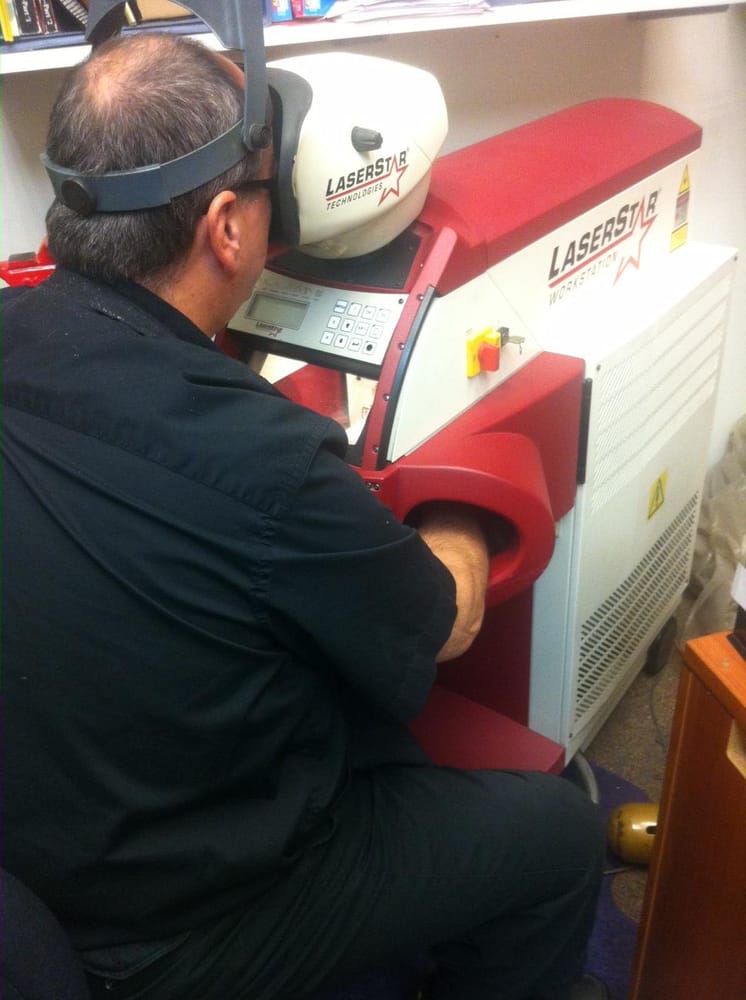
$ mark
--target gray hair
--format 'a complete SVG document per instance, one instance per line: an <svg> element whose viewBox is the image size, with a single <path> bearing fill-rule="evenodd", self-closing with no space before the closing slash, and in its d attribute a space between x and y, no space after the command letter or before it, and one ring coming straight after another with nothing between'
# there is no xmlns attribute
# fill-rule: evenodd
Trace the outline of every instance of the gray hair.
<svg viewBox="0 0 746 1000"><path fill-rule="evenodd" d="M83 172L97 174L166 162L198 148L236 124L243 114L243 92L221 60L204 46L183 37L159 34L120 36L101 45L69 75L52 107L46 151L54 163ZM151 285L171 273L187 255L198 221L220 190L238 190L257 176L257 155L248 153L246 157L225 173L161 207L129 212L96 213L85 218L55 199L46 216L49 250L60 265L106 282L148 280Z"/></svg>

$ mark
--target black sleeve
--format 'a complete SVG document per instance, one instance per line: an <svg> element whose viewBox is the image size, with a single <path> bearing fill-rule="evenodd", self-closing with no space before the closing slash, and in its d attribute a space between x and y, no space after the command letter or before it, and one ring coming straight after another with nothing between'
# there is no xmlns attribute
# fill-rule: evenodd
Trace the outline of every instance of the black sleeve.
<svg viewBox="0 0 746 1000"><path fill-rule="evenodd" d="M314 457L302 486L278 529L269 585L270 603L282 623L292 622L321 657L362 697L403 722L420 712L435 678L435 656L448 638L455 619L455 584L449 571L431 552L414 529L403 525L366 487L356 472L330 450L322 446Z"/></svg>

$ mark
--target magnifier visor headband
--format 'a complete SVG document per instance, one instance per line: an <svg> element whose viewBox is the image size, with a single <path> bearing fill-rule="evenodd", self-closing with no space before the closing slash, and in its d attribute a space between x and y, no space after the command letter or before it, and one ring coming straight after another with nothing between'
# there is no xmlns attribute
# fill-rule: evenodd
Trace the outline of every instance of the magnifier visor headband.
<svg viewBox="0 0 746 1000"><path fill-rule="evenodd" d="M264 0L183 0L183 6L200 18L215 34L225 49L242 51L244 58L244 104L243 139L247 150L254 152L267 147L270 142L270 130L265 116L267 96L266 57L264 46ZM94 46L116 33L126 24L123 0L90 0L86 38Z"/></svg>
<svg viewBox="0 0 746 1000"><path fill-rule="evenodd" d="M112 172L100 175L87 175L54 164L45 153L41 157L58 199L68 207L83 215L89 215L95 212L120 212L154 208L169 204L173 199L198 187L225 172L245 158L248 153L242 138L243 121L240 121L224 133L197 149L163 164L156 164L119 172Z"/></svg>
<svg viewBox="0 0 746 1000"><path fill-rule="evenodd" d="M224 0L220 4L204 0L189 0L188 7L204 20L228 49L244 49L244 117L236 125L198 149L168 162L98 175L88 175L53 163L45 153L41 158L58 199L82 216L96 212L123 212L159 207L217 177L234 166L249 153L267 148L271 142L271 105L267 91L261 0ZM119 31L124 21L122 0L90 0L88 38L94 46Z"/></svg>

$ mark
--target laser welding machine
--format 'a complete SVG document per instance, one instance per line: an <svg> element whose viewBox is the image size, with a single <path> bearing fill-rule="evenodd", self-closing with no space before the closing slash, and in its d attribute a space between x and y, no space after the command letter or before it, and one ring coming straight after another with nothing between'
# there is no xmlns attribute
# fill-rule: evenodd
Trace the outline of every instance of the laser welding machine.
<svg viewBox="0 0 746 1000"><path fill-rule="evenodd" d="M277 105L296 108L299 80L306 99L279 156L281 211L300 248L275 257L231 323L225 342L298 401L337 418L348 428L351 460L366 483L401 519L429 500L461 501L490 511L506 524L506 546L492 561L485 625L471 649L461 660L442 666L438 687L415 731L436 759L464 765L515 763L556 769L590 739L641 664L640 654L662 630L688 579L734 256L730 249L690 245L688 216L702 131L693 122L666 108L637 100L600 100L581 104L436 159L447 128L440 88L430 75L389 61L340 54L270 63L269 80ZM598 688L591 726L585 706L594 683Z"/></svg>

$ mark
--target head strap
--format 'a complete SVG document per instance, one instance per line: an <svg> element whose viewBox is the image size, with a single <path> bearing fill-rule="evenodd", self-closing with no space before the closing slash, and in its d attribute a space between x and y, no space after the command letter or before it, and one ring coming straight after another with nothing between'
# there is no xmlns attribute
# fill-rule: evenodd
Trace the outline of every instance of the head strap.
<svg viewBox="0 0 746 1000"><path fill-rule="evenodd" d="M244 50L244 120L201 147L166 163L97 175L84 174L55 164L44 154L42 160L57 196L64 204L84 216L97 212L133 211L167 205L174 197L195 189L229 169L250 153L265 148L270 144L271 134L263 33L263 0L191 0L186 6L211 28L225 48ZM90 0L87 38L94 47L118 32L126 24L123 0Z"/></svg>

